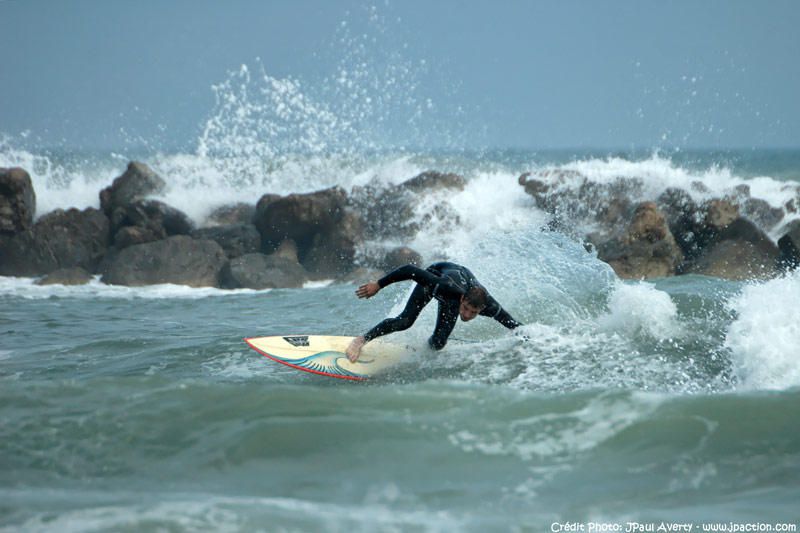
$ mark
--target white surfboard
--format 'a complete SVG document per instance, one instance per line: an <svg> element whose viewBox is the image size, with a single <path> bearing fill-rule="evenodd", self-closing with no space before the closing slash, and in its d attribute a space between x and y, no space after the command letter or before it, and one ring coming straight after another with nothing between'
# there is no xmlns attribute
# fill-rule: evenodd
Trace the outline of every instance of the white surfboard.
<svg viewBox="0 0 800 533"><path fill-rule="evenodd" d="M249 338L243 339L252 349L277 362L302 371L341 379L356 380L364 380L381 373L408 358L413 351L408 347L390 344L377 339L365 345L358 360L352 364L344 352L354 337L309 335L277 336Z"/></svg>

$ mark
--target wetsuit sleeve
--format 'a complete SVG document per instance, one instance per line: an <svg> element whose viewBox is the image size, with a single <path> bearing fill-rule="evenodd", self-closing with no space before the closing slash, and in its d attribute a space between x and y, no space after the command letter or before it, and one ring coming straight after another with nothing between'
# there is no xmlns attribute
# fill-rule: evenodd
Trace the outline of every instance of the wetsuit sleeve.
<svg viewBox="0 0 800 533"><path fill-rule="evenodd" d="M523 324L513 318L509 313L505 311L495 299L490 296L489 298L489 302L485 308L480 313L480 315L492 318L499 322L508 329L515 329Z"/></svg>
<svg viewBox="0 0 800 533"><path fill-rule="evenodd" d="M438 276L428 271L412 265L407 265L398 268L377 281L378 285L383 288L390 284L401 281L412 280L423 286L433 288L434 292L447 296L460 297L464 292L454 284L450 278Z"/></svg>

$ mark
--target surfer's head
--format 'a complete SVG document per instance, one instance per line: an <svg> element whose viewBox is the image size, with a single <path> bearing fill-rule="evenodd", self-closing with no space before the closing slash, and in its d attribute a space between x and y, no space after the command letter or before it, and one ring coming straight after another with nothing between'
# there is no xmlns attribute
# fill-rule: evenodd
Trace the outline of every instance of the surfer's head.
<svg viewBox="0 0 800 533"><path fill-rule="evenodd" d="M469 321L475 318L486 306L488 302L488 296L486 290L481 287L476 286L469 289L465 295L461 299L459 309L459 314L463 322Z"/></svg>

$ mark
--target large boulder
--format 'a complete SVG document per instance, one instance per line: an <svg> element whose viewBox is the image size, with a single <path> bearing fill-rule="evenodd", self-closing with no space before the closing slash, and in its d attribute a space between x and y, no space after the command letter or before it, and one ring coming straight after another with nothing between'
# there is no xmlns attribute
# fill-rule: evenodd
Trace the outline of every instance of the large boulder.
<svg viewBox="0 0 800 533"><path fill-rule="evenodd" d="M416 194L409 189L404 189L400 187L387 187L380 184L371 184L364 186L355 186L351 192L351 205L361 214L364 225L365 236L370 240L399 239L405 240L412 238L417 232L419 228L415 218L415 208L418 198Z"/></svg>
<svg viewBox="0 0 800 533"><path fill-rule="evenodd" d="M717 233L725 229L733 222L739 218L739 209L737 205L728 200L722 199L713 199L704 203L701 208L704 214L704 221L707 231Z"/></svg>
<svg viewBox="0 0 800 533"><path fill-rule="evenodd" d="M220 272L227 262L227 258L222 248L215 241L193 239L182 234L162 240L128 247L118 252L103 267L101 282L111 284L133 286L168 283L199 287L218 286Z"/></svg>
<svg viewBox="0 0 800 533"><path fill-rule="evenodd" d="M311 245L302 257L301 262L315 278L335 278L347 272L353 268L355 262L358 246L363 238L363 228L361 219L354 213L347 211L342 217L337 224L326 232L319 232L313 239Z"/></svg>
<svg viewBox="0 0 800 533"><path fill-rule="evenodd" d="M711 199L698 205L686 191L676 188L669 188L657 198L657 206L664 212L671 233L688 261L702 254L710 245L719 240L720 233L730 224L739 217L739 210L738 205L728 199Z"/></svg>
<svg viewBox="0 0 800 533"><path fill-rule="evenodd" d="M447 210L447 204L438 202L432 206L432 212L418 212L421 197L440 194L444 191L462 191L466 185L466 181L461 175L431 171L426 171L397 185L387 186L382 183L374 182L364 186L353 187L350 203L362 217L365 237L375 240L386 239L409 240L434 216L440 220L452 220L457 223L457 215L451 210Z"/></svg>
<svg viewBox="0 0 800 533"><path fill-rule="evenodd" d="M270 253L288 238L296 243L300 262L304 266L317 277L333 277L348 270L352 267L356 252L356 248L363 238L363 228L361 218L348 208L348 197L340 187L328 189L306 194L293 194L283 197L266 195L258 202L255 223L262 239L262 249Z"/></svg>
<svg viewBox="0 0 800 533"><path fill-rule="evenodd" d="M452 173L444 173L436 171L427 171L407 180L399 185L399 188L405 190L416 193L421 193L442 190L456 190L460 191L464 190L467 181L460 175Z"/></svg>
<svg viewBox="0 0 800 533"><path fill-rule="evenodd" d="M115 249L120 250L135 245L160 240L166 237L163 232L153 228L137 226L124 226L117 231L113 237L113 242Z"/></svg>
<svg viewBox="0 0 800 533"><path fill-rule="evenodd" d="M18 233L6 241L0 254L0 274L5 275L30 276L44 275L61 268L80 267L93 273L107 251L109 243L109 220L100 210L90 208L80 211L73 208L65 211L58 209L40 218L31 229Z"/></svg>
<svg viewBox="0 0 800 533"><path fill-rule="evenodd" d="M683 259L683 254L672 236L663 213L659 210L654 202L643 202L637 206L630 224L625 232L598 246L598 257L609 264L622 279L646 279L673 276Z"/></svg>
<svg viewBox="0 0 800 533"><path fill-rule="evenodd" d="M763 199L751 197L751 190L748 184L742 184L735 187L733 193L725 198L738 206L740 215L752 221L759 227L766 231L770 230L784 219L785 213L781 207L773 207L770 203ZM785 190L791 188L787 185L782 188ZM785 206L788 210L789 206Z"/></svg>
<svg viewBox="0 0 800 533"><path fill-rule="evenodd" d="M38 285L52 285L56 284L65 285L81 285L86 284L92 279L92 275L81 267L70 267L72 268L59 269L44 276L35 282Z"/></svg>
<svg viewBox="0 0 800 533"><path fill-rule="evenodd" d="M33 225L36 198L29 174L21 168L0 168L0 235L12 235L18 232L29 229Z"/></svg>
<svg viewBox="0 0 800 533"><path fill-rule="evenodd" d="M258 253L261 243L261 237L256 227L252 224L228 224L224 225L203 228L192 231L191 236L196 239L206 239L215 241L221 246L229 258L233 258L252 253Z"/></svg>
<svg viewBox="0 0 800 533"><path fill-rule="evenodd" d="M741 214L748 219L753 221L758 226L766 231L770 230L776 226L783 220L785 213L783 209L774 207L766 201L762 199L750 198L743 203L741 209Z"/></svg>
<svg viewBox="0 0 800 533"><path fill-rule="evenodd" d="M146 164L138 162L130 162L125 172L114 180L111 185L100 191L101 209L110 217L116 208L125 206L134 201L143 199L150 195L157 194L163 191L166 186L165 181L160 177Z"/></svg>
<svg viewBox="0 0 800 533"><path fill-rule="evenodd" d="M115 208L111 217L112 233L114 237L113 242L119 248L165 238L174 235L187 235L194 229L194 225L185 213L160 201L154 200L136 200L123 206ZM134 233L129 230L119 233L129 227L139 228Z"/></svg>
<svg viewBox="0 0 800 533"><path fill-rule="evenodd" d="M700 253L701 241L701 236L703 229L703 216L698 206L687 191L679 188L667 188L657 199L657 206L665 215L669 229L686 258L693 257Z"/></svg>
<svg viewBox="0 0 800 533"><path fill-rule="evenodd" d="M723 240L709 249L684 269L684 273L698 274L732 280L765 279L775 275L775 257L766 257L753 243L746 241Z"/></svg>
<svg viewBox="0 0 800 533"><path fill-rule="evenodd" d="M422 256L414 250L405 246L390 249L385 255L379 265L380 269L387 272L408 264L420 267L422 266Z"/></svg>
<svg viewBox="0 0 800 533"><path fill-rule="evenodd" d="M683 273L699 274L735 280L756 279L764 279L775 275L779 252L778 248L761 229L749 220L739 217L721 229L715 230L713 238L706 246L698 257L684 265Z"/></svg>
<svg viewBox="0 0 800 533"><path fill-rule="evenodd" d="M794 220L786 228L784 234L778 241L778 245L780 252L780 263L783 268L796 269L800 264L800 220Z"/></svg>
<svg viewBox="0 0 800 533"><path fill-rule="evenodd" d="M300 288L308 278L307 273L301 265L293 260L278 254L265 255L258 253L251 253L232 259L226 264L221 273L221 287L230 289L245 288L257 290L271 288Z"/></svg>
<svg viewBox="0 0 800 533"><path fill-rule="evenodd" d="M345 192L339 186L307 194L293 194L275 199L273 195L268 195L259 201L255 223L262 237L265 250L273 250L287 238L294 240L297 244L302 256L304 251L308 249L316 235L327 232L341 220L346 210L347 200Z"/></svg>
<svg viewBox="0 0 800 533"><path fill-rule="evenodd" d="M593 181L577 171L558 169L550 169L532 173L525 173L518 178L518 182L533 199L537 207L552 215L551 228L576 237L576 226L593 225L601 238L622 232L636 207L631 199L641 197L643 190L643 180L635 177L617 177L613 181L602 183Z"/></svg>
<svg viewBox="0 0 800 533"><path fill-rule="evenodd" d="M205 226L209 227L214 226L238 224L252 224L256 213L256 206L244 203L236 203L222 206L215 209L206 217Z"/></svg>

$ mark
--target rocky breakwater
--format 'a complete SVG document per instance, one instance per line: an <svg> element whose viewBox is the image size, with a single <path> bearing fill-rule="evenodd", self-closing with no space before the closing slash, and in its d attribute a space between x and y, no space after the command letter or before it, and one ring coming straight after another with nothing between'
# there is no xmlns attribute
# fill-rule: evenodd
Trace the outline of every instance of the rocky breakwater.
<svg viewBox="0 0 800 533"><path fill-rule="evenodd" d="M550 229L562 231L586 242L588 248L596 248L599 259L607 262L622 279L648 279L685 274L698 274L736 280L771 278L800 264L800 222L795 221L777 232L782 235L776 245L765 232L779 227L785 215L784 209L773 207L763 200L751 198L748 186L739 186L721 198L714 198L697 203L690 192L679 188L668 188L656 198L644 198L644 180L634 177L619 177L606 183L593 183L580 173L572 171L546 171L538 174L526 173L519 177L519 183L534 200L535 204L552 215ZM691 191L701 196L708 196L708 191L702 183L694 182ZM587 233L581 233L580 228L592 228Z"/></svg>
<svg viewBox="0 0 800 533"><path fill-rule="evenodd" d="M0 275L41 277L39 283L83 283L99 274L104 283L127 285L170 283L197 286L262 289L303 286L307 281L329 279L356 283L375 278L403 263L424 264L421 255L406 246L431 219L442 232L461 222L447 198L466 187L463 176L428 171L397 185L371 184L348 191L338 187L300 194L264 194L255 205L243 203L219 207L197 227L183 212L154 198L168 190L168 183L143 163L131 162L125 172L99 193L100 209L60 209L36 217L36 197L29 174L22 169L0 169ZM749 188L741 185L715 199L701 183L692 183L690 190L668 188L651 199L643 178L622 177L598 183L575 171L553 170L521 175L519 182L537 207L551 213L550 229L564 232L586 243L624 279L647 279L691 273L734 279L768 278L800 264L800 221L785 222L795 205L777 208L750 196ZM778 237L776 245L766 232Z"/></svg>
<svg viewBox="0 0 800 533"><path fill-rule="evenodd" d="M80 268L90 272L94 272L104 256L109 243L110 223L104 213L97 209L59 209L46 214L34 222L35 212L35 193L28 173L21 168L0 169L0 275L13 276L41 276L61 269Z"/></svg>
<svg viewBox="0 0 800 533"><path fill-rule="evenodd" d="M419 254L397 242L372 255L363 253L366 239L376 239L375 225L366 221L383 210L380 204L356 198L338 187L302 194L264 195L256 205L240 204L218 207L198 229L184 213L154 198L168 188L166 181L143 163L131 162L123 173L99 193L100 208L56 210L35 220L35 193L28 173L21 169L0 169L0 275L41 276L39 283L83 284L99 273L103 283L133 286L164 283L227 288L269 288L300 287L309 280L336 279L346 283L373 279L402 262L423 262ZM428 172L381 193L384 199L407 205L401 218L405 225L411 224L414 198L428 190L436 190L464 178ZM381 228L396 235L408 234L407 228L399 229Z"/></svg>

